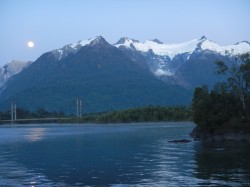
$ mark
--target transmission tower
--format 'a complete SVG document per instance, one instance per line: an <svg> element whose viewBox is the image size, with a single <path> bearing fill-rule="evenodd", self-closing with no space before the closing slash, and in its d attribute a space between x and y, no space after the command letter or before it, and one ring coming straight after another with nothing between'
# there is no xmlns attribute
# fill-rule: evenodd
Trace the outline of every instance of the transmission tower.
<svg viewBox="0 0 250 187"><path fill-rule="evenodd" d="M76 116L80 118L81 116L82 118L82 102L81 98L78 97L76 101Z"/></svg>
<svg viewBox="0 0 250 187"><path fill-rule="evenodd" d="M16 109L17 109L16 104L15 102L11 102L11 123L13 123L17 120Z"/></svg>

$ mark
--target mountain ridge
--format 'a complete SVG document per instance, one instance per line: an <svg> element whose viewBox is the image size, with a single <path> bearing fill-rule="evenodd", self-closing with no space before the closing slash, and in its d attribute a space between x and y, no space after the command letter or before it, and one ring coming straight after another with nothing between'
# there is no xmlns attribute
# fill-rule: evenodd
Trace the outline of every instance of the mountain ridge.
<svg viewBox="0 0 250 187"><path fill-rule="evenodd" d="M151 105L187 105L191 103L192 93L194 87L206 84L210 87L215 83L224 79L215 74L215 66L213 62L217 60L227 61L236 54L246 52L250 46L247 42L242 42L234 45L224 46L220 46L204 37L179 44L164 44L156 39L147 41L143 43L137 40L130 39L126 37L121 38L115 45L108 43L101 35L87 40L82 40L75 43L66 45L61 48L50 51L43 54L34 62L9 79L0 89L0 109L9 108L9 103L14 100L22 107L34 110L38 107L43 107L50 111L55 110L59 111L61 110L67 113L74 113L75 108L74 104L77 97L81 97L85 99L86 112L96 112L142 106ZM227 50L235 46L237 50ZM172 51L165 51L171 47ZM243 46L242 51L239 46ZM173 55L167 56L168 53Z"/></svg>
<svg viewBox="0 0 250 187"><path fill-rule="evenodd" d="M193 53L208 50L215 52L223 56L233 56L245 53L250 51L250 43L247 41L238 42L232 45L225 45L225 46L217 44L217 43L207 39L206 36L202 36L200 39L196 39L185 42L173 44L165 44L157 39L147 40L143 43L138 40L132 39L125 37L120 38L113 46L120 48L125 48L130 49L143 54L148 59L144 60L148 62L147 64L151 69L154 74L159 77L170 76L174 76L178 68L184 63L189 60L190 57ZM86 40L81 40L75 43L65 45L61 48L46 52L54 55L55 61L59 61L64 58L71 54L75 54L77 52L83 47L87 45L93 45L93 42L97 43L98 40L102 41L107 44L110 44L101 36L95 36L97 37L90 38ZM27 67L22 63L16 63L16 67L13 66L13 68L20 69L14 73L4 74L4 67L9 67L7 62L0 70L0 90L4 85L8 79L17 74L21 72L24 68L18 68L21 67ZM165 49L169 49L168 51L171 55L167 54L167 52L163 52L158 54L154 50L155 44L159 46L165 46ZM234 47L241 45L241 47L235 49Z"/></svg>
<svg viewBox="0 0 250 187"><path fill-rule="evenodd" d="M178 86L169 86L164 82L156 78L149 70L147 66L143 66L140 61L133 61L124 53L119 49L99 38L98 41L94 42L90 45L85 45L75 53L68 54L65 58L63 58L58 61L54 58L54 54L50 52L44 54L31 64L31 66L20 73L13 79L7 82L7 86L0 95L0 108L8 108L11 101L15 101L20 107L26 108L34 110L38 107L42 107L50 111L63 111L67 113L74 113L75 109L75 99L79 97L83 98L85 112L97 112L143 106L152 105L164 105L187 104L189 99L183 99L183 95L187 95L185 90ZM165 98L173 97L171 100Z"/></svg>
<svg viewBox="0 0 250 187"><path fill-rule="evenodd" d="M212 51L215 50L215 51L225 55L226 51L230 51L232 48L234 52L235 51L233 55L241 54L249 51L250 49L250 43L247 41L242 41L232 45L220 45L213 41L206 38L206 36L202 36L201 38L197 39L195 39L180 43L174 43L170 44L164 43L157 39L150 40L146 40L144 43L139 41L140 40L132 39L128 38L130 37L122 37L114 44L113 45L119 48L120 46L124 46L130 48L131 48L131 43L135 48L136 44L140 45L138 49L144 52L146 52L151 49L152 49L153 53L154 51L153 47L149 45L156 44L157 44L164 47L164 45L166 49L172 50L171 54L166 52L161 49L162 53L156 50L156 54L159 55L169 56L170 58L174 58L176 55L189 52L190 54L194 52L198 44L202 43L205 41L209 41L203 46L202 50L206 50L207 49ZM103 39L108 43L102 36L95 36L97 37L90 38L86 40L81 40L76 43L68 44L61 48L53 50L55 52L62 53L68 51L76 52L82 47L86 45L88 45L93 41L99 39L97 38L101 38ZM234 49L235 46L244 44L245 43L248 45L244 45L241 50L239 49ZM180 47L188 47L184 49ZM179 51L178 49L179 46Z"/></svg>

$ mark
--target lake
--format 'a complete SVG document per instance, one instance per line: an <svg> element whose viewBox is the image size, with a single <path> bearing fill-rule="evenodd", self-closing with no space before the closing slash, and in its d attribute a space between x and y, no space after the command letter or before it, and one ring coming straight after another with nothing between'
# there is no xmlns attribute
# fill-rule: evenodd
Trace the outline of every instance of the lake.
<svg viewBox="0 0 250 187"><path fill-rule="evenodd" d="M91 124L53 124L31 125L4 125L0 126L0 186L118 186L234 186L250 186L250 147L248 143L235 142L203 144L199 142L192 141L188 143L171 143L170 140L186 139L190 139L189 134L194 127L194 123L138 123L134 124L107 124L103 125Z"/></svg>

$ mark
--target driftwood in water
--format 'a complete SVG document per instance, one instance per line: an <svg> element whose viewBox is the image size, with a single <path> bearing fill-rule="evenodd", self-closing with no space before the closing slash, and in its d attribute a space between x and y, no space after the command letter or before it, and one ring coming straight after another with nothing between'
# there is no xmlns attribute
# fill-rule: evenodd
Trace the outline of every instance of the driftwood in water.
<svg viewBox="0 0 250 187"><path fill-rule="evenodd" d="M191 140L185 139L181 139L179 140L175 140L167 141L170 143L186 143L191 142Z"/></svg>

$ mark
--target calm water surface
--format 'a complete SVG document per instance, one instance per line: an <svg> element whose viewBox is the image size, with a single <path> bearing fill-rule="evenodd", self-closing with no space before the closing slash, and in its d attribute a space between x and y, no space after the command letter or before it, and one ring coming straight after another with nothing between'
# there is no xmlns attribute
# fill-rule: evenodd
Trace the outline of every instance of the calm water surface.
<svg viewBox="0 0 250 187"><path fill-rule="evenodd" d="M141 123L143 124L87 125L60 125L56 124L44 125L32 125L0 126L0 186L250 186L250 146L246 143L238 143L202 144L198 142L182 143L169 143L170 140L183 139L190 139L189 134L194 126L192 123Z"/></svg>

